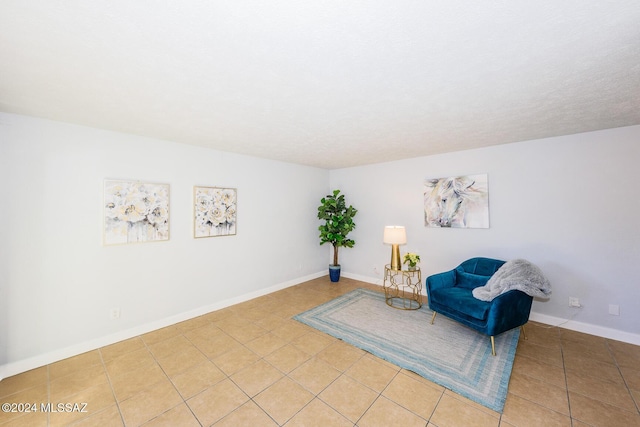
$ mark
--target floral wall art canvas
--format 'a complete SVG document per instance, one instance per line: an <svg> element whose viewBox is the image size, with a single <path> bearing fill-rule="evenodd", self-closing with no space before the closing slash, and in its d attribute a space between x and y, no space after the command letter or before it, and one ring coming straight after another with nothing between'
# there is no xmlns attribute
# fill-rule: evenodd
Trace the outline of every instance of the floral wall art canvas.
<svg viewBox="0 0 640 427"><path fill-rule="evenodd" d="M194 209L195 213L194 230L194 238L236 235L237 213L236 207L237 199L237 190L233 188L205 187L196 186L194 189Z"/></svg>
<svg viewBox="0 0 640 427"><path fill-rule="evenodd" d="M487 174L472 175L432 179L424 180L424 214L426 227L453 228L489 228L488 183Z"/></svg>
<svg viewBox="0 0 640 427"><path fill-rule="evenodd" d="M169 184L148 183L136 181L110 180L105 180L104 187L104 244L107 245L162 241L169 239Z"/></svg>

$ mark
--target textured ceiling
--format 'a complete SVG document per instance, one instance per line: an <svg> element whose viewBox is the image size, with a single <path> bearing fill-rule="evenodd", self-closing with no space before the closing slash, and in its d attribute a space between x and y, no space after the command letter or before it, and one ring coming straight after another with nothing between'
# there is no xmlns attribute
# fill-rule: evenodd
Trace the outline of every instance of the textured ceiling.
<svg viewBox="0 0 640 427"><path fill-rule="evenodd" d="M437 1L425 0L225 1L203 0L1 0L0 5L0 111L35 116L268 158L332 169L565 134L640 124L640 0Z"/></svg>

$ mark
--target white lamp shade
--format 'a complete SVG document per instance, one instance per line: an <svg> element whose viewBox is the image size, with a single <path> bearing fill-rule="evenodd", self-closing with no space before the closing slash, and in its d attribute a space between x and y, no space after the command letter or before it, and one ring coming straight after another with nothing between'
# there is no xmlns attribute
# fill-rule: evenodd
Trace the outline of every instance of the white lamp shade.
<svg viewBox="0 0 640 427"><path fill-rule="evenodd" d="M387 244L406 244L407 241L406 236L406 231L404 226L386 226L384 230L383 242Z"/></svg>

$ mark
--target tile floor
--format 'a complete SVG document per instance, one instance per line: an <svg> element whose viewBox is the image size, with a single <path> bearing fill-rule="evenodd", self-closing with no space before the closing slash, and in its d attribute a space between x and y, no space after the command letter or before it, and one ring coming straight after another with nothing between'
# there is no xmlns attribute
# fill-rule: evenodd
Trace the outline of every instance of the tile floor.
<svg viewBox="0 0 640 427"><path fill-rule="evenodd" d="M427 426L431 427L476 426L563 426L584 427L640 426L640 347L571 331L531 324L527 328L528 340L519 343L504 413L500 414L476 404L429 381L293 320L292 316L360 286L381 291L379 287L344 278L337 285L321 278L159 330L8 378L0 382L0 402L87 403L86 412L66 412L0 413L0 426L123 426L306 426Z"/></svg>

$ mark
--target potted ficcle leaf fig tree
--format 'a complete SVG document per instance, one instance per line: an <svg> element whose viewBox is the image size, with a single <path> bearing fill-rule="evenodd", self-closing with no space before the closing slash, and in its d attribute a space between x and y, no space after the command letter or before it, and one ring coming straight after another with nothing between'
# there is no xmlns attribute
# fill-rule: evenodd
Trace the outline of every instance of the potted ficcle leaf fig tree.
<svg viewBox="0 0 640 427"><path fill-rule="evenodd" d="M354 247L355 241L346 237L355 227L355 223L353 220L358 210L349 204L348 208L345 201L344 195L340 194L340 190L334 190L332 194L326 196L321 199L321 203L318 209L318 219L326 221L319 227L320 235L320 244L330 243L333 247L333 263L329 267L330 278L333 283L339 281L340 273L340 265L338 259L338 253L339 247Z"/></svg>

